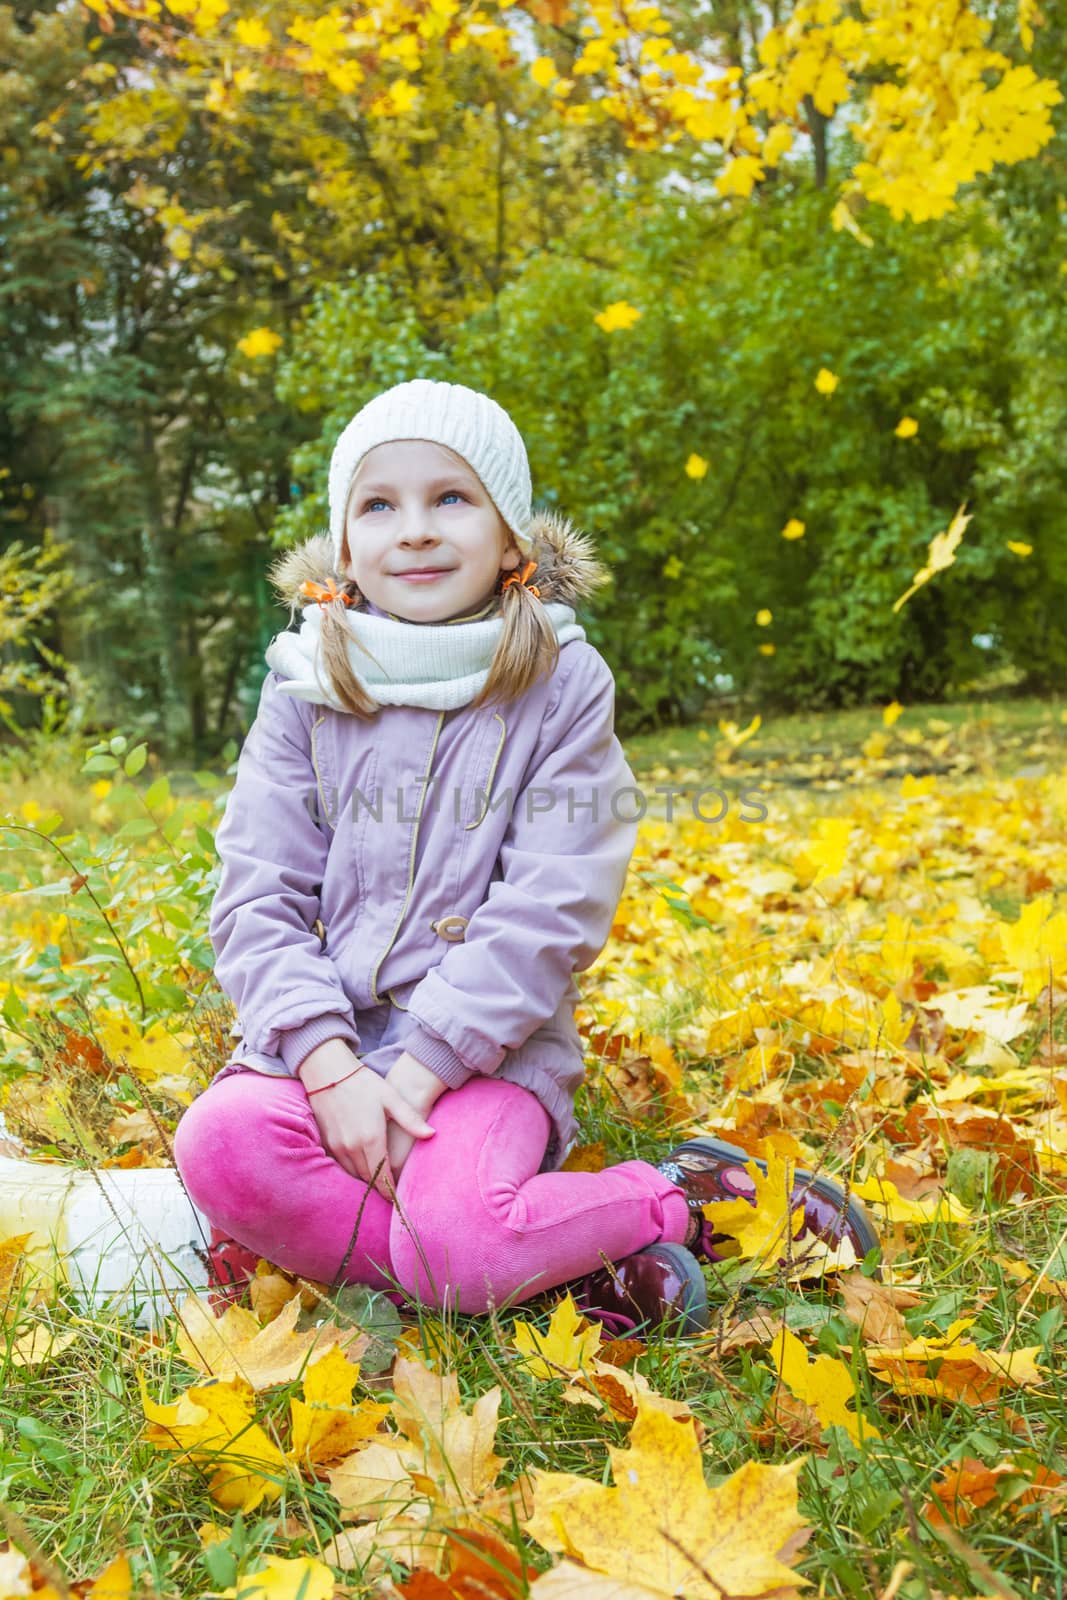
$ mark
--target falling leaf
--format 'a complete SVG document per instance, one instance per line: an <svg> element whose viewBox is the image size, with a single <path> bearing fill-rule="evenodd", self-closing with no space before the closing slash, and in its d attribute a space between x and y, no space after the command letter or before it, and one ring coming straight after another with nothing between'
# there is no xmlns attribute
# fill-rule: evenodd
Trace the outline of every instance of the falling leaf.
<svg viewBox="0 0 1067 1600"><path fill-rule="evenodd" d="M916 419L909 416L903 416L894 429L895 436L902 439L908 439L913 437L919 432L919 425Z"/></svg>
<svg viewBox="0 0 1067 1600"><path fill-rule="evenodd" d="M358 1359L368 1345L368 1335L356 1330L342 1330L332 1322L299 1334L293 1330L301 1309L298 1297L288 1300L274 1320L261 1327L255 1315L243 1308L231 1305L219 1319L198 1295L188 1294L177 1315L177 1345L183 1359L203 1375L225 1379L240 1376L256 1391L298 1378L312 1349L321 1357L331 1346L342 1346L352 1360Z"/></svg>
<svg viewBox="0 0 1067 1600"><path fill-rule="evenodd" d="M755 621L758 626L766 626L770 624L772 620L772 613L770 609L766 608L762 608L756 612Z"/></svg>
<svg viewBox="0 0 1067 1600"><path fill-rule="evenodd" d="M610 303L602 312L595 314L594 321L606 332L630 329L643 313L624 300Z"/></svg>
<svg viewBox="0 0 1067 1600"><path fill-rule="evenodd" d="M691 1427L641 1402L625 1448L609 1446L613 1487L563 1472L534 1472L534 1512L526 1523L527 1533L545 1548L569 1559L533 1586L533 1597L611 1593L607 1588L587 1587L583 1567L617 1581L616 1594L686 1595L687 1600L723 1600L724 1596L756 1597L790 1591L804 1581L788 1565L810 1532L797 1511L797 1479L803 1459L773 1467L749 1461L714 1490L705 1483L700 1450Z"/></svg>
<svg viewBox="0 0 1067 1600"><path fill-rule="evenodd" d="M1012 553L1026 559L1033 551L1033 546L1023 541L1006 540L1007 547Z"/></svg>
<svg viewBox="0 0 1067 1600"><path fill-rule="evenodd" d="M946 570L955 562L956 552L966 528L972 518L961 505L947 531L935 535L929 545L926 564L914 574L911 586L893 605L892 610L896 613L916 591L937 573Z"/></svg>
<svg viewBox="0 0 1067 1600"><path fill-rule="evenodd" d="M283 341L280 335L266 327L260 327L253 330L237 342L237 347L243 355L251 359L273 355Z"/></svg>
<svg viewBox="0 0 1067 1600"><path fill-rule="evenodd" d="M856 1398L855 1386L851 1372L842 1361L824 1354L810 1358L802 1342L789 1329L781 1328L770 1345L771 1357L782 1381L796 1398L813 1409L824 1429L836 1424L844 1427L853 1443L858 1446L868 1439L879 1439L882 1435L862 1414L850 1409Z"/></svg>
<svg viewBox="0 0 1067 1600"><path fill-rule="evenodd" d="M841 378L823 366L819 371L814 380L814 386L819 393L824 396L832 396L839 384Z"/></svg>
<svg viewBox="0 0 1067 1600"><path fill-rule="evenodd" d="M708 471L709 461L694 452L689 455L685 465L685 472L691 479L702 479Z"/></svg>

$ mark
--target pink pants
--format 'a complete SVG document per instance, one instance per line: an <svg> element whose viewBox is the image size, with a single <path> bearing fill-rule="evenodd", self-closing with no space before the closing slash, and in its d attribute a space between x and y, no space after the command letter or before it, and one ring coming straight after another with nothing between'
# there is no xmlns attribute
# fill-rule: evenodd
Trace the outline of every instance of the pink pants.
<svg viewBox="0 0 1067 1600"><path fill-rule="evenodd" d="M326 1283L361 1282L377 1288L400 1288L409 1298L471 1314L527 1298L624 1257L657 1240L683 1241L689 1217L683 1193L649 1163L635 1159L598 1172L539 1172L550 1131L549 1116L531 1091L481 1075L442 1095L428 1115L435 1137L416 1142L402 1169L396 1206L350 1174L325 1150L305 1089L298 1078L272 1077L247 1068L214 1082L184 1112L174 1136L175 1161L192 1199L216 1227L284 1270Z"/></svg>

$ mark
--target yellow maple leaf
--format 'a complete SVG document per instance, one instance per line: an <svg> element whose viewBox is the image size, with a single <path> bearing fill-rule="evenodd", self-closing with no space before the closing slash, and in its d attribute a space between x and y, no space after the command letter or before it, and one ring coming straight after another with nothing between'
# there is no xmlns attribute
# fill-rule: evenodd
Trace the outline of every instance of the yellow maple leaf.
<svg viewBox="0 0 1067 1600"><path fill-rule="evenodd" d="M761 1596L808 1582L785 1563L793 1558L809 1532L797 1511L797 1478L804 1458L773 1467L749 1461L717 1488L709 1488L704 1479L700 1450L691 1422L672 1419L640 1398L627 1447L609 1447L614 1485L606 1486L569 1473L534 1471L534 1511L525 1524L528 1534L547 1549L569 1558L535 1584L535 1595L582 1595L587 1571L604 1574L623 1586L619 1594L685 1595L688 1600L723 1600L723 1595Z"/></svg>
<svg viewBox="0 0 1067 1600"><path fill-rule="evenodd" d="M691 479L702 479L707 473L709 466L709 461L693 451L687 459L685 466L685 472Z"/></svg>
<svg viewBox="0 0 1067 1600"><path fill-rule="evenodd" d="M188 1295L177 1313L176 1342L182 1357L189 1365L206 1376L221 1378L242 1377L255 1391L299 1378L312 1349L321 1357L332 1346L342 1346L353 1361L367 1348L368 1336L353 1329L343 1330L332 1322L299 1334L294 1330L301 1308L298 1295L287 1301L273 1320L261 1327L256 1317L243 1307L231 1306L217 1319L208 1304L194 1293Z"/></svg>
<svg viewBox="0 0 1067 1600"><path fill-rule="evenodd" d="M20 1367L38 1367L48 1363L72 1345L79 1337L79 1330L75 1329L59 1332L45 1323L37 1323L27 1332L13 1340L10 1349L10 1359L13 1365Z"/></svg>
<svg viewBox="0 0 1067 1600"><path fill-rule="evenodd" d="M468 1412L461 1403L456 1375L436 1372L416 1361L398 1357L393 1371L394 1414L403 1434L420 1454L412 1473L430 1497L451 1505L464 1505L481 1497L492 1487L505 1461L493 1452L501 1394L499 1385L477 1399Z"/></svg>
<svg viewBox="0 0 1067 1600"><path fill-rule="evenodd" d="M391 1410L387 1403L367 1400L354 1408L351 1395L360 1369L335 1345L307 1368L303 1385L303 1399L295 1397L290 1402L292 1422L290 1457L302 1464L334 1461L348 1454L377 1433L381 1423Z"/></svg>
<svg viewBox="0 0 1067 1600"><path fill-rule="evenodd" d="M882 714L883 725L887 727L892 727L902 714L903 708L901 704L895 700L884 706Z"/></svg>
<svg viewBox="0 0 1067 1600"><path fill-rule="evenodd" d="M236 1586L220 1591L218 1600L331 1600L335 1592L334 1576L329 1567L313 1557L305 1556L289 1559L269 1554L261 1566L243 1576Z"/></svg>
<svg viewBox="0 0 1067 1600"><path fill-rule="evenodd" d="M1023 558L1027 557L1032 554L1033 546L1023 541L1010 540L1006 541L1007 547L1013 553Z"/></svg>
<svg viewBox="0 0 1067 1600"><path fill-rule="evenodd" d="M935 535L929 544L926 564L914 574L912 583L908 590L894 602L892 609L897 612L917 590L939 572L945 570L953 564L956 558L956 552L966 528L972 518L961 505L946 531Z"/></svg>
<svg viewBox="0 0 1067 1600"><path fill-rule="evenodd" d="M999 923L997 930L1006 960L1020 974L1024 996L1032 1001L1049 980L1050 973L1057 975L1067 970L1067 912L1052 913L1052 896L1045 893L1021 908L1018 918L1014 924Z"/></svg>
<svg viewBox="0 0 1067 1600"><path fill-rule="evenodd" d="M810 1359L802 1341L787 1328L782 1328L771 1342L770 1354L781 1379L795 1398L812 1407L824 1429L834 1425L844 1426L854 1444L859 1445L866 1439L877 1439L882 1436L862 1414L849 1409L856 1397L852 1374L841 1360L821 1353Z"/></svg>
<svg viewBox="0 0 1067 1600"><path fill-rule="evenodd" d="M862 1182L853 1184L853 1193L864 1202L882 1208L882 1214L888 1222L927 1225L936 1222L968 1222L972 1220L972 1212L948 1190L927 1198L911 1199L901 1195L896 1185L888 1178L871 1175Z"/></svg>
<svg viewBox="0 0 1067 1600"><path fill-rule="evenodd" d="M719 194L724 197L735 195L743 198L751 195L756 183L764 176L764 166L761 160L754 155L748 154L735 157L716 178L715 185Z"/></svg>
<svg viewBox="0 0 1067 1600"><path fill-rule="evenodd" d="M237 342L237 347L243 355L251 359L272 355L283 342L282 337L268 327L260 327L253 330Z"/></svg>
<svg viewBox="0 0 1067 1600"><path fill-rule="evenodd" d="M819 370L814 380L814 386L820 394L828 397L834 393L840 382L840 377L824 367Z"/></svg>
<svg viewBox="0 0 1067 1600"><path fill-rule="evenodd" d="M525 1356L524 1366L535 1378L548 1379L563 1375L560 1369L569 1374L582 1370L595 1358L601 1342L601 1329L599 1324L587 1321L578 1311L569 1292L553 1310L548 1329L542 1333L525 1321L516 1321L512 1330L515 1347Z"/></svg>
<svg viewBox="0 0 1067 1600"><path fill-rule="evenodd" d="M541 87L548 87L558 75L556 66L552 57L543 55L536 58L530 66L530 74L534 81Z"/></svg>
<svg viewBox="0 0 1067 1600"><path fill-rule="evenodd" d="M736 723L727 719L718 719L717 724L718 730L733 749L738 747L754 736L761 726L761 716L757 712L745 729L740 729Z"/></svg>
<svg viewBox="0 0 1067 1600"><path fill-rule="evenodd" d="M796 540L804 536L806 529L806 525L801 519L790 517L782 529L781 536L788 541Z"/></svg>
<svg viewBox="0 0 1067 1600"><path fill-rule="evenodd" d="M1029 1387L1044 1382L1045 1372L1035 1361L1041 1346L1028 1347L1007 1353L983 1350L962 1336L976 1319L968 1316L954 1322L943 1336L918 1338L900 1347L870 1346L866 1354L871 1373L901 1394L926 1396L977 1405L997 1397L1007 1385Z"/></svg>
<svg viewBox="0 0 1067 1600"><path fill-rule="evenodd" d="M236 21L234 31L238 42L247 48L256 49L266 49L271 43L271 34L269 29L261 19L254 17L242 17Z"/></svg>
<svg viewBox="0 0 1067 1600"><path fill-rule="evenodd" d="M796 1237L805 1225L803 1204L792 1205L791 1197L794 1184L794 1165L790 1157L776 1152L765 1143L763 1147L767 1155L767 1171L764 1175L754 1160L746 1163L745 1169L753 1180L754 1206L741 1198L706 1203L702 1209L716 1233L724 1234L736 1240L743 1258L757 1263L760 1271L771 1271L781 1256L785 1255L789 1236Z"/></svg>
<svg viewBox="0 0 1067 1600"><path fill-rule="evenodd" d="M772 611L767 608L762 608L756 612L755 621L758 626L766 626L770 624L772 620Z"/></svg>
<svg viewBox="0 0 1067 1600"><path fill-rule="evenodd" d="M918 434L919 426L917 420L909 416L905 416L899 421L894 430L895 436L902 439L909 439Z"/></svg>
<svg viewBox="0 0 1067 1600"><path fill-rule="evenodd" d="M602 312L595 314L594 320L605 332L631 328L643 313L623 299L608 305Z"/></svg>
<svg viewBox="0 0 1067 1600"><path fill-rule="evenodd" d="M137 1372L146 1424L142 1436L159 1450L173 1452L196 1463L210 1472L208 1490L217 1503L232 1511L254 1509L266 1499L277 1499L287 1475L285 1457L253 1418L254 1393L242 1379L191 1386L172 1404L163 1404L150 1399L142 1372Z"/></svg>
<svg viewBox="0 0 1067 1600"><path fill-rule="evenodd" d="M848 846L852 825L847 817L821 817L816 820L816 839L804 845L804 855L819 869L811 883L813 887L827 877L834 876L844 868L847 860Z"/></svg>

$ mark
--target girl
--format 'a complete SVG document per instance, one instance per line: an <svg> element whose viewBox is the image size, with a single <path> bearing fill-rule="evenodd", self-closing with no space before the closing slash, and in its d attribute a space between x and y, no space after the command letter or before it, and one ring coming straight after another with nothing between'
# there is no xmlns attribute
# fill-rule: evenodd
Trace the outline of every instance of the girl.
<svg viewBox="0 0 1067 1600"><path fill-rule="evenodd" d="M685 1332L707 1327L707 1298L698 1256L716 1258L701 1204L752 1190L743 1153L710 1140L688 1141L659 1166L632 1159L597 1173L558 1171L576 1135L573 1103L584 1057L574 1018L575 973L591 966L608 938L636 839L639 793L614 730L614 679L573 610L607 578L587 538L554 512L531 513L527 450L509 415L489 397L458 384L414 379L377 395L338 438L329 469L330 532L279 558L271 577L291 606L304 601L300 631L279 633L265 652L269 670L216 840L222 868L209 923L218 979L239 1013L233 1055L180 1119L174 1157L191 1197L213 1223L212 1267L238 1249L321 1283L358 1282L472 1313L575 1280L586 1313L625 1327L671 1320ZM847 1232L860 1257L876 1242L862 1209L826 1178L800 1183L807 1231L834 1241Z"/></svg>

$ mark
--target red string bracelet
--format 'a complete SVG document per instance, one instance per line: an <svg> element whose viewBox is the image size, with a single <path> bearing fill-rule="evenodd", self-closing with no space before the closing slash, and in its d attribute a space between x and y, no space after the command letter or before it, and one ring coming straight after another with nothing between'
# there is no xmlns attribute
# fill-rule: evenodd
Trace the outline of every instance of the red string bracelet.
<svg viewBox="0 0 1067 1600"><path fill-rule="evenodd" d="M366 1064L361 1062L351 1071L340 1078L329 1083L306 1091L309 1097L313 1095L324 1091L346 1081L364 1068Z"/></svg>

